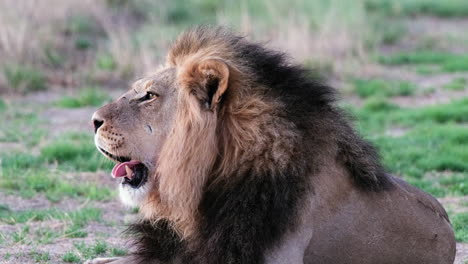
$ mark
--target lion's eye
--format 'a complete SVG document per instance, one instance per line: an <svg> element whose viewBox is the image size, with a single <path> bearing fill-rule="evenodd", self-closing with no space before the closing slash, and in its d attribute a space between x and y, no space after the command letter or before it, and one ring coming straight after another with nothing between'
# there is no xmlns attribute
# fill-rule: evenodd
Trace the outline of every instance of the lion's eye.
<svg viewBox="0 0 468 264"><path fill-rule="evenodd" d="M159 95L153 92L148 91L145 95L141 98L140 99L141 102L146 101L152 100L155 99L159 97Z"/></svg>

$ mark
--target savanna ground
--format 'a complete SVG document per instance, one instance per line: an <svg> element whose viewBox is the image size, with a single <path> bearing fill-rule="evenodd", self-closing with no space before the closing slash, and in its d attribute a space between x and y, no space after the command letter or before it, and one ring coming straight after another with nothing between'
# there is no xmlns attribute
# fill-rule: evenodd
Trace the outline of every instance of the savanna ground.
<svg viewBox="0 0 468 264"><path fill-rule="evenodd" d="M95 256L123 255L129 250L121 233L127 223L136 217L136 211L122 207L116 197L116 182L108 176L113 164L102 157L94 148L90 117L97 107L114 98L128 87L128 83L150 70L163 60L165 51L172 39L187 26L199 23L214 23L228 25L248 34L252 40L267 41L269 46L289 52L296 61L303 63L328 79L338 89L343 100L340 104L354 116L358 130L379 148L388 170L437 197L449 213L458 243L457 263L468 263L468 2L464 0L436 0L282 1L278 0L236 1L195 0L185 1L128 1L124 0L92 1L51 0L47 1L5 0L0 3L0 263L78 263Z"/></svg>

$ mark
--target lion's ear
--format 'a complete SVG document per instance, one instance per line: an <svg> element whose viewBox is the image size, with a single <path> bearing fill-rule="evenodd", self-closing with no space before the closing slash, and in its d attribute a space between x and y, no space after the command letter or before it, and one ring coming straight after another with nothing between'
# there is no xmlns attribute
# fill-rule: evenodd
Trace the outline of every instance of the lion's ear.
<svg viewBox="0 0 468 264"><path fill-rule="evenodd" d="M214 109L221 100L222 96L228 88L229 74L229 68L224 61L217 59L207 59L200 62L192 64L189 70L190 74L185 75L186 80L185 81L190 87L192 91L204 104L207 108Z"/></svg>

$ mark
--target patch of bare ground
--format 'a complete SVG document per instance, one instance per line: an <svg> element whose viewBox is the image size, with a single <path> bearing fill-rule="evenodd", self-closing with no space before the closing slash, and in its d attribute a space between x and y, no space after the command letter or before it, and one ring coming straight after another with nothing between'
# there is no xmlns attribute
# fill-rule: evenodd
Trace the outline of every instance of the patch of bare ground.
<svg viewBox="0 0 468 264"><path fill-rule="evenodd" d="M468 212L468 196L462 196L460 197L450 197L438 198L439 202L448 210L450 210L456 213Z"/></svg>
<svg viewBox="0 0 468 264"><path fill-rule="evenodd" d="M41 118L46 120L50 123L50 127L54 128L50 130L52 136L57 136L62 134L66 132L75 132L92 133L92 127L90 122L92 115L97 108L95 107L84 107L82 108L71 109L55 108L51 108L46 110L41 113Z"/></svg>
<svg viewBox="0 0 468 264"><path fill-rule="evenodd" d="M466 33L466 28L468 28L468 18L457 18L449 19L427 16L417 16L406 19L403 23L406 29L406 33L404 37L394 45L383 45L379 50L384 54L386 54L417 49L430 49L443 50L458 53L466 53L468 50L468 36Z"/></svg>
<svg viewBox="0 0 468 264"><path fill-rule="evenodd" d="M468 89L461 91L442 91L442 89L434 89L434 92L425 95L409 96L400 96L391 98L391 102L403 107L412 108L438 104L448 103L453 100L464 98L468 97Z"/></svg>
<svg viewBox="0 0 468 264"><path fill-rule="evenodd" d="M385 131L385 135L391 137L400 137L405 135L409 130L408 128L400 127L391 127Z"/></svg>
<svg viewBox="0 0 468 264"><path fill-rule="evenodd" d="M456 258L454 264L464 264L468 263L468 244L464 243L457 243L457 249Z"/></svg>
<svg viewBox="0 0 468 264"><path fill-rule="evenodd" d="M16 152L23 151L26 149L24 145L20 143L16 142L0 142L0 148L2 151L3 152L7 153L12 152Z"/></svg>

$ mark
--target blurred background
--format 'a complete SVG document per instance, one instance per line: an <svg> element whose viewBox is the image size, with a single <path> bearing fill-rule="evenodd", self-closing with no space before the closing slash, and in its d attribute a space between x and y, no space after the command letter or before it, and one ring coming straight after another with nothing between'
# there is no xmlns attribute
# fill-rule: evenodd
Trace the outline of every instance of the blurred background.
<svg viewBox="0 0 468 264"><path fill-rule="evenodd" d="M118 96L136 79L153 70L163 61L169 45L179 33L188 27L202 23L225 25L245 35L250 39L290 54L292 60L303 64L325 78L338 89L342 99L340 104L354 116L356 126L363 135L378 147L388 170L437 197L449 212L458 243L457 263L468 263L468 0L462 0L225 0L100 0L1 0L0 5L0 263L77 263L96 256L117 256L125 254L129 249L120 233L135 216L136 210L122 208L116 196L116 183L108 175L113 165L98 153L93 144L93 132L89 122L92 114L98 107Z"/></svg>

